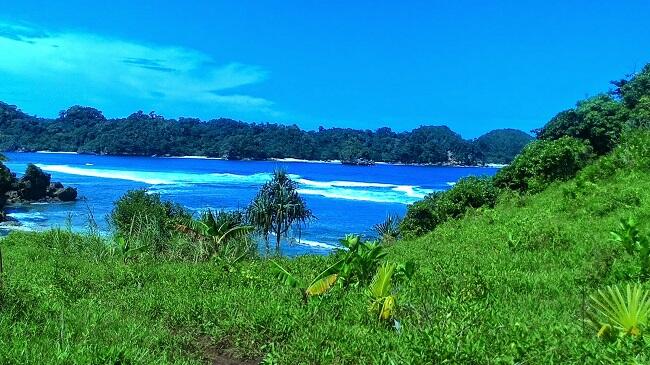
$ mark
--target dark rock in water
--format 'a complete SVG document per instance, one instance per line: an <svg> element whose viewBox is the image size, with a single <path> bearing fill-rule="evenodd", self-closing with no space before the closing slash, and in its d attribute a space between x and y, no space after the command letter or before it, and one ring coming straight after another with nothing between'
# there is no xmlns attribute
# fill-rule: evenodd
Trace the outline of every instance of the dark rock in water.
<svg viewBox="0 0 650 365"><path fill-rule="evenodd" d="M21 199L17 190L11 190L5 194L5 197L8 203L16 203L21 201Z"/></svg>
<svg viewBox="0 0 650 365"><path fill-rule="evenodd" d="M15 174L10 171L9 168L0 162L0 195L4 195L7 191L11 190L16 183L16 179Z"/></svg>
<svg viewBox="0 0 650 365"><path fill-rule="evenodd" d="M29 164L24 174L20 179L18 183L18 194L21 199L31 201L36 201L44 199L47 197L47 193L50 183L51 176L49 174L45 173L38 167L32 164Z"/></svg>
<svg viewBox="0 0 650 365"><path fill-rule="evenodd" d="M0 217L0 227L15 226L22 226L22 223L21 223L16 219L10 216L4 214L4 212L0 215L4 215L4 217Z"/></svg>
<svg viewBox="0 0 650 365"><path fill-rule="evenodd" d="M59 188L53 191L49 192L48 193L49 197L63 202L67 202L76 200L78 194L76 189L71 187L67 187L63 188Z"/></svg>
<svg viewBox="0 0 650 365"><path fill-rule="evenodd" d="M64 187L62 183L60 182L54 182L50 184L48 190L48 195L50 191L55 191L58 189L63 189Z"/></svg>
<svg viewBox="0 0 650 365"><path fill-rule="evenodd" d="M11 186L3 195L7 203L14 204L20 204L38 201L58 201L67 202L76 200L78 194L76 189L71 187L65 187L61 182L51 182L51 176L43 171L31 163L27 168L24 175Z"/></svg>
<svg viewBox="0 0 650 365"><path fill-rule="evenodd" d="M20 225L20 223L6 214L3 209L6 204L24 204L38 201L43 202L58 201L67 202L76 200L78 195L77 189L70 187L65 187L61 182L55 182L51 183L51 176L43 171L35 165L29 164L23 176L18 181L13 173L0 162L0 225Z"/></svg>

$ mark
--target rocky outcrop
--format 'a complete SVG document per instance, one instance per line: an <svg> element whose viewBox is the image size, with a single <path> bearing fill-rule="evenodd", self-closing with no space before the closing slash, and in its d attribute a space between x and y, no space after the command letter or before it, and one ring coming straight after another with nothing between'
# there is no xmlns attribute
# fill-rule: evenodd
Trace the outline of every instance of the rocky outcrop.
<svg viewBox="0 0 650 365"><path fill-rule="evenodd" d="M24 201L37 201L44 200L47 196L48 189L50 185L51 175L43 172L40 168L33 164L29 164L24 174L18 182L16 191L17 190L19 198Z"/></svg>
<svg viewBox="0 0 650 365"><path fill-rule="evenodd" d="M78 194L76 189L71 187L64 187L60 182L56 182L50 184L47 190L47 197L51 199L60 201L65 202L72 201L76 200Z"/></svg>
<svg viewBox="0 0 650 365"><path fill-rule="evenodd" d="M13 179L5 190L3 196L6 200L6 204L17 204L35 202L66 202L76 200L78 194L76 189L71 187L66 187L59 182L51 182L51 175L44 172L35 165L29 164L23 176L17 179L12 175Z"/></svg>
<svg viewBox="0 0 650 365"><path fill-rule="evenodd" d="M3 164L0 161L0 223L8 224L13 221L2 209L8 204L24 204L34 202L64 202L75 201L78 195L77 190L71 187L65 187L61 182L51 182L51 175L44 172L35 165L29 164L23 176L19 179Z"/></svg>

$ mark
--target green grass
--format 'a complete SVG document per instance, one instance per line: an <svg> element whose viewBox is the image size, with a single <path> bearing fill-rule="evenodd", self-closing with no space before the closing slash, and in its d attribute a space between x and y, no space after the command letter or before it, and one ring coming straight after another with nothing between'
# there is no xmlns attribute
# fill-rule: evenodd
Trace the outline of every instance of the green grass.
<svg viewBox="0 0 650 365"><path fill-rule="evenodd" d="M304 304L299 290L280 285L271 260L257 259L237 263L234 272L212 262L194 263L141 257L124 264L121 258L102 251L96 243L85 249L82 238L72 246L51 234L15 233L1 241L5 270L0 297L0 363L123 364L205 363L211 351L236 359L250 359L282 364L412 364L435 363L502 364L576 363L649 363L646 337L628 338L614 343L598 340L595 329L583 322L588 296L608 285L637 282L639 261L610 239L609 232L616 229L620 220L634 215L642 232L650 232L650 173L641 168L620 171L586 189L571 182L554 185L534 196L503 195L495 208L472 210L462 219L446 222L424 237L390 245L388 260L395 262L415 261L417 274L397 292L399 330L379 321L370 311L366 288L335 289ZM278 262L298 277L312 278L334 261L332 257L302 257Z"/></svg>

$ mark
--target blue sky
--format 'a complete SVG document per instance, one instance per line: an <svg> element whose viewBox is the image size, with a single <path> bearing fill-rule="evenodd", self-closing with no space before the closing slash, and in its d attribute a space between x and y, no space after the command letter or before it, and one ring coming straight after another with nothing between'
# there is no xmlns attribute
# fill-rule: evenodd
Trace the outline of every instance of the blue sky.
<svg viewBox="0 0 650 365"><path fill-rule="evenodd" d="M512 127L528 130L541 126L559 110L573 106L576 100L608 89L608 82L639 69L650 60L650 1L641 1L377 1L130 1L92 2L77 0L54 2L22 0L5 2L0 12L0 100L18 105L27 113L54 117L58 111L74 104L95 106L110 117L127 115L136 110L155 111L168 117L195 116L207 119L224 116L248 121L294 123L308 129L336 126L374 129L383 125L402 131L422 125L448 125L468 139L495 128Z"/></svg>

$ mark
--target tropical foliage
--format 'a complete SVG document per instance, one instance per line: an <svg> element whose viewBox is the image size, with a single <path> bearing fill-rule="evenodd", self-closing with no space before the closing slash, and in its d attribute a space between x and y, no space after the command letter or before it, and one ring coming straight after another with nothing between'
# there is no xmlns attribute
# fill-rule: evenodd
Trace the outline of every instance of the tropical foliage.
<svg viewBox="0 0 650 365"><path fill-rule="evenodd" d="M14 106L0 102L0 128L3 137L0 141L0 150L44 150L123 155L195 155L239 159L293 158L319 160L351 160L362 158L376 161L433 164L453 163L460 164L500 163L509 162L520 150L524 142L532 138L523 132L508 130L495 130L481 143L465 139L445 126L423 126L408 132L397 132L385 127L374 131L339 128L326 129L321 127L315 131L304 131L293 125L247 123L224 118L207 121L192 118L166 119L154 113L136 112L125 118L107 120L100 111L91 107L73 106L61 112L58 119L45 119L29 116Z"/></svg>
<svg viewBox="0 0 650 365"><path fill-rule="evenodd" d="M273 175L272 179L264 184L249 206L247 212L250 222L262 235L268 244L270 233L275 237L276 249L279 253L282 238L288 234L291 228L295 228L300 231L309 221L315 218L310 209L308 209L304 200L298 193L298 187L296 182L292 180L284 170L276 170Z"/></svg>
<svg viewBox="0 0 650 365"><path fill-rule="evenodd" d="M315 276L308 284L298 279L287 270L275 261L271 260L277 270L277 278L285 285L290 287L299 289L303 296L303 300L306 301L309 297L323 295L335 284L339 276L338 270L339 272L341 261L337 262L327 268Z"/></svg>
<svg viewBox="0 0 650 365"><path fill-rule="evenodd" d="M384 221L373 226L373 230L377 235L379 239L382 243L387 244L393 243L398 240L401 236L401 232L400 227L401 220L398 216L393 214L389 214Z"/></svg>
<svg viewBox="0 0 650 365"><path fill-rule="evenodd" d="M209 209L201 214L200 219L186 219L177 223L175 227L179 231L185 234L199 246L204 243L208 243L208 247L203 254L199 254L199 257L207 255L236 260L241 257L254 255L257 250L257 246L251 234L255 228L247 223L244 212L236 210L232 211L219 210L215 212Z"/></svg>
<svg viewBox="0 0 650 365"><path fill-rule="evenodd" d="M452 189L444 192L434 192L421 201L415 203L409 207L406 216L400 224L400 229L403 234L411 237L423 234L432 230L437 226L451 219L457 218L463 215L467 210L479 208L484 206L493 207L496 203L499 193L499 189L495 187L491 178L483 177L470 177L459 180Z"/></svg>
<svg viewBox="0 0 650 365"><path fill-rule="evenodd" d="M646 281L650 275L650 239L646 236L642 235L634 218L630 217L630 218L621 220L619 224L619 230L610 232L613 241L623 246L628 254L638 257L640 269L640 277Z"/></svg>
<svg viewBox="0 0 650 365"><path fill-rule="evenodd" d="M542 140L534 142L525 147L521 154L517 156L513 162L499 171L494 179L494 184L499 187L515 190L535 192L542 190L551 183L557 181L565 181L575 176L577 172L588 164L593 158L592 150L587 143L570 137L563 137L556 140L546 141Z"/></svg>
<svg viewBox="0 0 650 365"><path fill-rule="evenodd" d="M336 257L341 260L341 266L339 271L341 280L344 286L355 285L365 285L370 281L377 268L387 254L384 246L375 241L370 242L362 240L360 236L350 234L339 241L342 247L336 253Z"/></svg>
<svg viewBox="0 0 650 365"><path fill-rule="evenodd" d="M632 286L628 284L625 286L624 295L621 291L618 286L608 287L604 290L599 290L596 294L591 296L590 309L590 318L589 320L598 331L598 336L602 338L607 338L625 336L641 336L647 329L650 316L650 298L649 293L638 284Z"/></svg>

